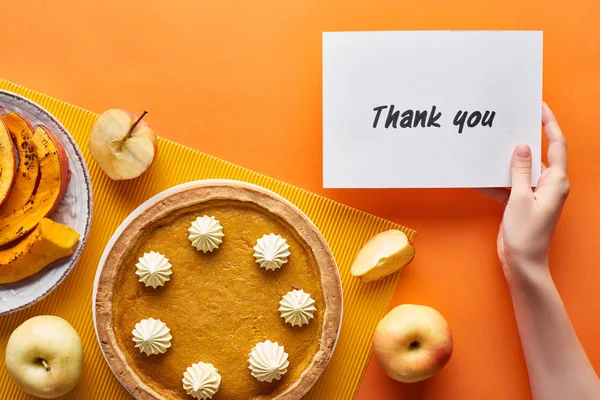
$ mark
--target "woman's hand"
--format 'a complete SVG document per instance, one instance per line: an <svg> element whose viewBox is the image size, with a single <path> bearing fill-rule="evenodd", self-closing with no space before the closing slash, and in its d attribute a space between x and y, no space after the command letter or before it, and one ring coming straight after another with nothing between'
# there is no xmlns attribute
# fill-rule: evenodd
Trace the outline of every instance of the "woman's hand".
<svg viewBox="0 0 600 400"><path fill-rule="evenodd" d="M543 102L542 121L549 144L548 151L548 167L544 167L536 188L532 190L530 182L532 160L531 151L527 145L519 145L514 151L511 162L512 190L497 188L479 190L484 194L506 205L497 240L498 254L506 276L509 279L523 271L524 268L547 268L549 245L563 206L569 192L569 183L567 173L567 152L566 141L554 116L547 104Z"/></svg>
<svg viewBox="0 0 600 400"><path fill-rule="evenodd" d="M543 170L535 190L530 187L532 159L530 148L523 145L517 146L511 160L512 189L484 189L483 193L506 205L497 240L497 248L510 291L529 376L533 400L600 399L600 382L576 335L548 269L548 252L550 241L569 191L567 172L567 152L565 139L551 110L543 103L542 121L549 144L548 151L549 166Z"/></svg>

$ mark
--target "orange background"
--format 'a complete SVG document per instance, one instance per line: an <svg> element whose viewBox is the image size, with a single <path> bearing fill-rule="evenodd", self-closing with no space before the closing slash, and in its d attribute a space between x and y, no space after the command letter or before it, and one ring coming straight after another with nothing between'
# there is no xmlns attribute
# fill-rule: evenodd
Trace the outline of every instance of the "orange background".
<svg viewBox="0 0 600 400"><path fill-rule="evenodd" d="M596 369L600 368L600 304L597 293L600 288L600 208L596 199L600 198L600 106L600 3L594 0L507 1L473 0L371 1L262 0L178 1L107 0L99 2L76 0L56 2L2 2L1 47L0 77L97 112L114 107L151 111L147 118L159 135L419 230L416 259L401 277L392 304L411 303L432 305L447 318L454 332L455 352L448 366L432 379L413 385L402 385L387 378L371 360L357 399L530 399L527 377L507 288L495 255L495 238L502 208L469 190L322 190L321 107L321 32L341 30L460 29L544 29L544 98L555 112L568 138L572 191L556 233L551 256L552 271L574 325ZM397 173L410 173L410 169L399 164Z"/></svg>

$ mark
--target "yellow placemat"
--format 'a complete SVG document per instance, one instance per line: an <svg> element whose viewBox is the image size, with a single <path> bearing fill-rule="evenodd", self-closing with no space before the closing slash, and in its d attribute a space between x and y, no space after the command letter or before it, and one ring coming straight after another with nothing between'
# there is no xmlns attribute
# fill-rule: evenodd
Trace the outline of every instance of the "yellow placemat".
<svg viewBox="0 0 600 400"><path fill-rule="evenodd" d="M371 337L374 327L386 311L397 281L397 276L377 283L366 285L350 276L350 266L360 247L375 233L391 228L402 229L413 241L416 232L306 191L164 139L159 139L158 154L151 168L141 177L133 181L115 182L107 178L90 156L87 145L91 128L99 115L0 79L0 89L8 90L27 97L40 104L57 117L75 138L87 162L92 181L94 202L94 213L90 237L79 263L67 279L54 292L30 308L0 318L0 399L18 399L29 398L9 378L4 363L4 353L9 335L21 323L34 315L49 314L61 316L70 322L81 336L84 348L84 371L80 384L64 398L81 399L125 399L130 397L110 371L97 344L92 318L91 304L94 278L99 259L107 242L122 220L140 204L160 191L187 181L212 178L235 179L250 182L267 188L283 196L302 209L321 231L331 248L339 267L343 286L344 310L341 334L334 355L326 372L305 398L310 399L353 399L359 386L371 352Z"/></svg>

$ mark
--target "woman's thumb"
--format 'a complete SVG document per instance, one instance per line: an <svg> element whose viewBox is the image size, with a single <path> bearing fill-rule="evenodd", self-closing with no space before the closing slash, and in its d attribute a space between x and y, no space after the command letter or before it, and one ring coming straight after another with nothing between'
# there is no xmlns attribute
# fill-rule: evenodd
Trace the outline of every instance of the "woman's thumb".
<svg viewBox="0 0 600 400"><path fill-rule="evenodd" d="M531 179L532 157L530 148L526 145L520 144L514 150L511 161L511 167L512 193L531 193Z"/></svg>

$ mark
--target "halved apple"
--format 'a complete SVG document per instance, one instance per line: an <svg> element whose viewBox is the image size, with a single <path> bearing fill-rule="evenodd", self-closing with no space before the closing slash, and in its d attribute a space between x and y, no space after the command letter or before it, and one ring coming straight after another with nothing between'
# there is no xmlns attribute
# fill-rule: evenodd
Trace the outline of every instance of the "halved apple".
<svg viewBox="0 0 600 400"><path fill-rule="evenodd" d="M60 202L66 190L69 177L68 162L65 151L60 144L46 128L38 127L31 138L36 149L39 162L40 174L37 190L28 203L20 209L0 220L0 246L11 242L24 236L30 231L46 216L52 213Z"/></svg>
<svg viewBox="0 0 600 400"><path fill-rule="evenodd" d="M32 140L34 130L26 119L14 112L0 116L11 136L17 150L19 157L17 172L13 186L5 202L0 209L0 219L22 208L31 198L36 188L39 171L39 165L36 150Z"/></svg>
<svg viewBox="0 0 600 400"><path fill-rule="evenodd" d="M0 284L17 282L38 272L54 261L72 254L79 239L79 233L69 227L55 222L49 219L44 218L29 235L12 247L6 249L0 250Z"/></svg>
<svg viewBox="0 0 600 400"><path fill-rule="evenodd" d="M397 230L389 230L380 233L371 238L362 248L359 252L351 268L351 274L362 279L366 283L384 278L403 268L411 262L415 254L415 250L413 245L404 232Z"/></svg>
<svg viewBox="0 0 600 400"><path fill-rule="evenodd" d="M17 161L13 142L7 128L4 123L0 121L0 206L6 201L13 185L16 173Z"/></svg>
<svg viewBox="0 0 600 400"><path fill-rule="evenodd" d="M153 130L143 118L147 114L146 110L139 116L131 112L117 109L111 109L101 114L93 127L89 142L89 149L91 155L105 173L113 180L124 180L136 178L148 169L152 163L157 151L157 139Z"/></svg>

